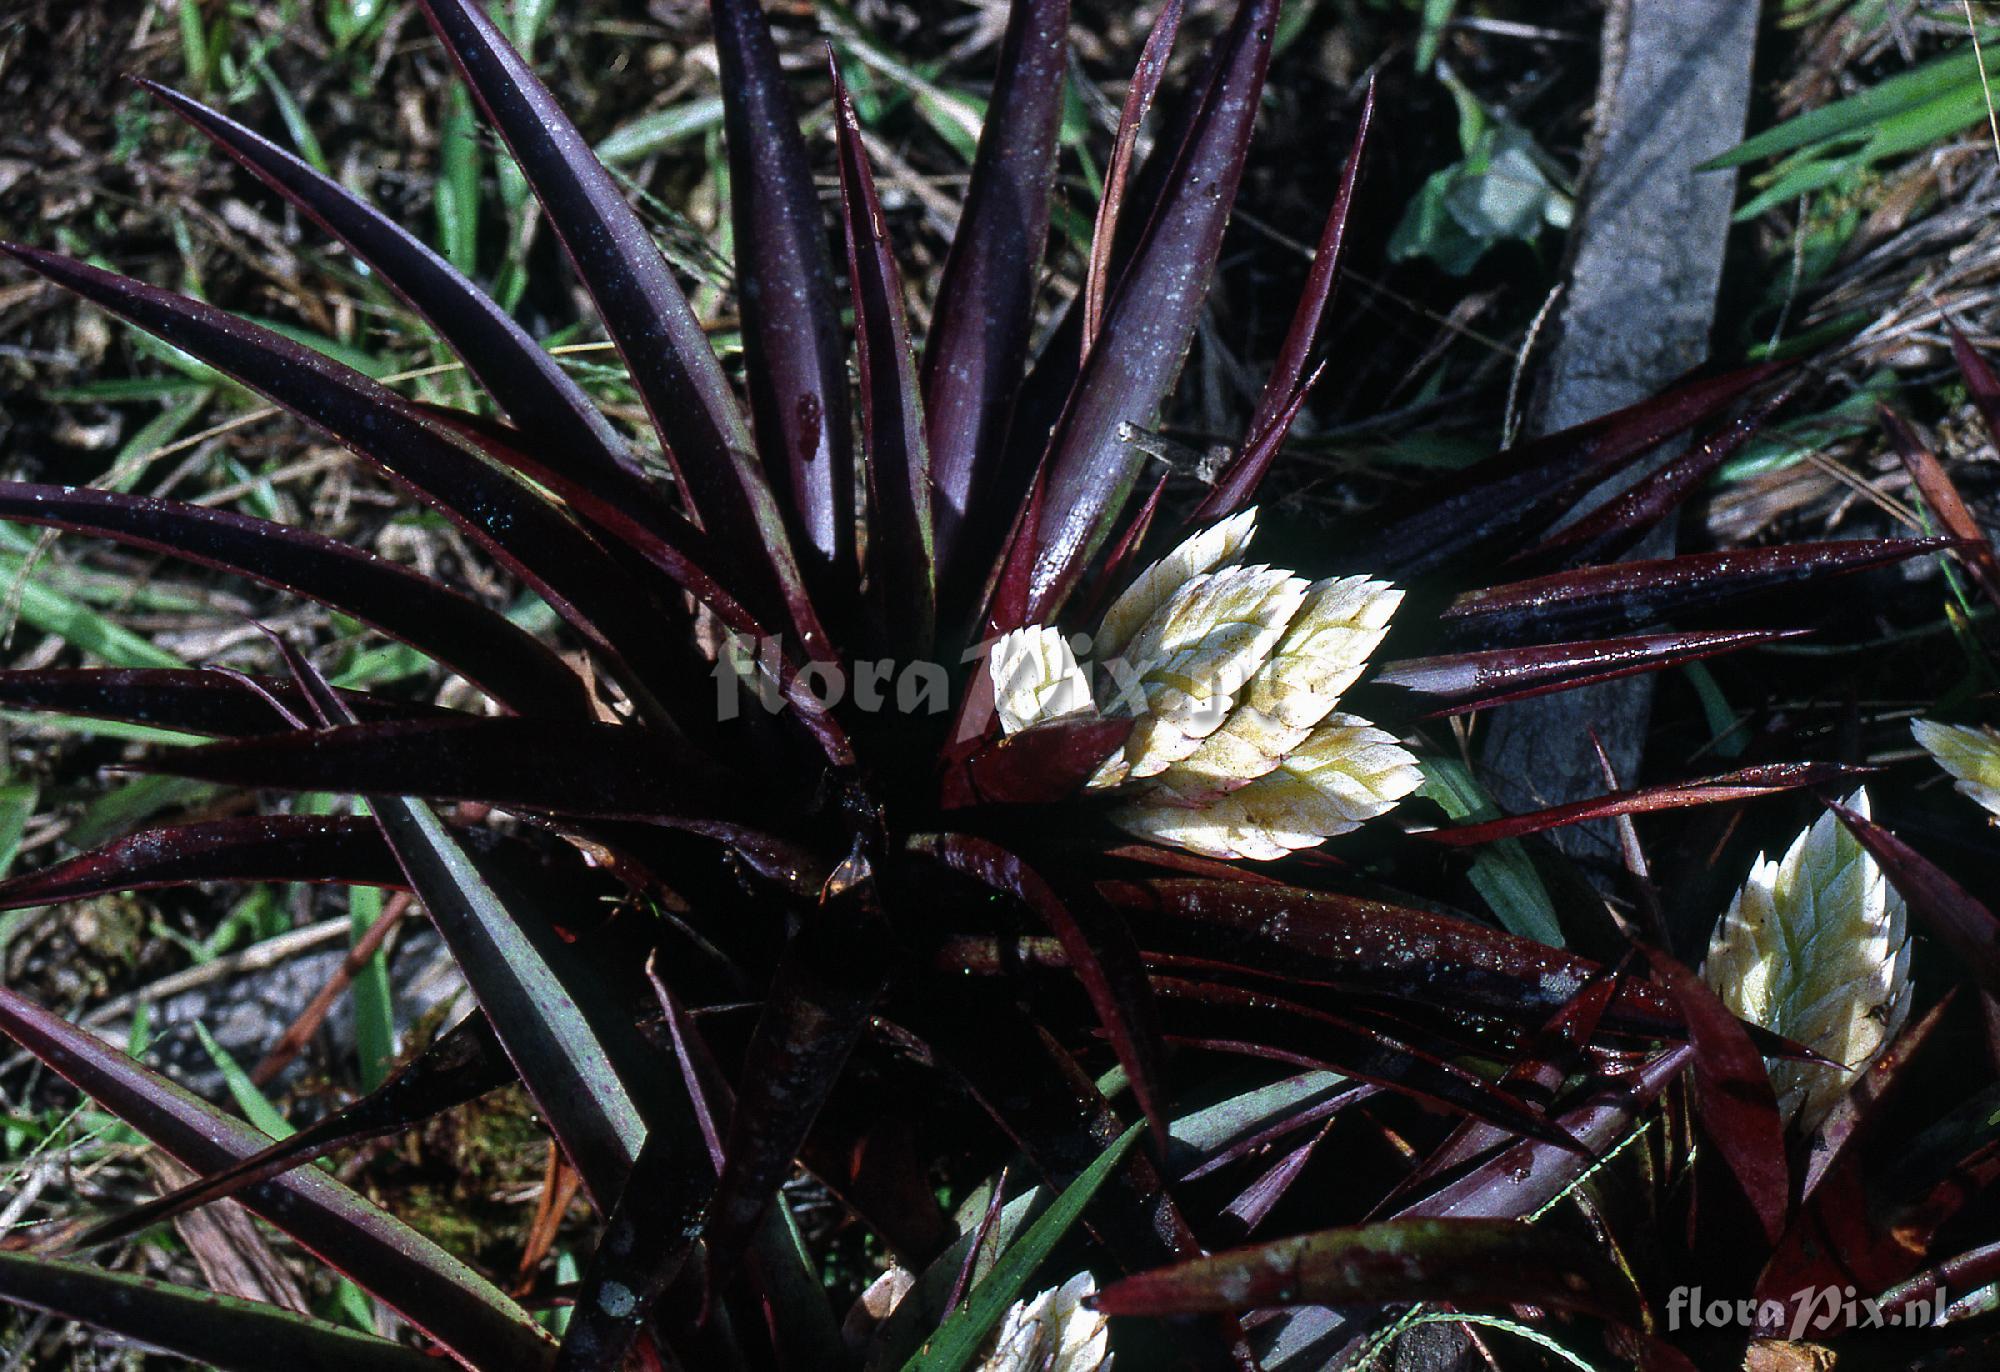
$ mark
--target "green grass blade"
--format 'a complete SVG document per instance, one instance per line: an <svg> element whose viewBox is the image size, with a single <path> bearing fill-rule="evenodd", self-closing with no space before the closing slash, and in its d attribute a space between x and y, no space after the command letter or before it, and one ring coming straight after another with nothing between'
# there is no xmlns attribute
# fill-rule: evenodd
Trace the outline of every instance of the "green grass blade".
<svg viewBox="0 0 2000 1372"><path fill-rule="evenodd" d="M593 147L602 162L612 166L638 161L666 147L721 127L724 116L724 103L720 96L700 98L640 116L620 126Z"/></svg>
<svg viewBox="0 0 2000 1372"><path fill-rule="evenodd" d="M333 173L311 126L292 92L260 57L254 64L254 70L267 89L300 156L325 176Z"/></svg>
<svg viewBox="0 0 2000 1372"><path fill-rule="evenodd" d="M1792 151L1873 126L1968 85L1973 92L1979 91L1978 57L1968 48L1883 81L1855 95L1786 121L1696 168L1705 171L1734 167ZM1985 49L1988 60L2000 59L2000 44Z"/></svg>
<svg viewBox="0 0 2000 1372"><path fill-rule="evenodd" d="M1482 846L1473 859L1469 879L1507 931L1557 948L1565 945L1552 900L1519 839L1506 839ZM1499 811L1465 765L1450 757L1430 757L1419 762L1426 779L1420 792L1440 805L1452 819L1497 819Z"/></svg>
<svg viewBox="0 0 2000 1372"><path fill-rule="evenodd" d="M470 278L476 272L477 258L482 150L470 94L462 84L452 84L440 136L440 167L435 189L435 206L439 247L453 267Z"/></svg>
<svg viewBox="0 0 2000 1372"><path fill-rule="evenodd" d="M372 1091L383 1085L396 1054L396 1038L386 952L380 948L355 972L349 988L356 1018L356 1047L363 1090ZM357 886L349 888L350 946L357 946L383 912L383 894L380 888Z"/></svg>
<svg viewBox="0 0 2000 1372"><path fill-rule="evenodd" d="M1141 1123L1131 1126L1079 1175L1006 1253L968 1296L963 1306L942 1323L935 1335L904 1366L903 1372L957 1372L974 1361L985 1338L1057 1243L1081 1215L1091 1199L1121 1163L1145 1126Z"/></svg>
<svg viewBox="0 0 2000 1372"><path fill-rule="evenodd" d="M274 1140L282 1140L294 1133L294 1128L255 1083L227 1049L223 1048L203 1023L195 1021L193 1027L200 1044L223 1077L232 1098L245 1119Z"/></svg>
<svg viewBox="0 0 2000 1372"><path fill-rule="evenodd" d="M87 655L113 667L148 668L186 668L186 662L51 587L32 572L25 581L15 580L18 619L39 630L57 636ZM18 579L20 563L15 563L14 574Z"/></svg>

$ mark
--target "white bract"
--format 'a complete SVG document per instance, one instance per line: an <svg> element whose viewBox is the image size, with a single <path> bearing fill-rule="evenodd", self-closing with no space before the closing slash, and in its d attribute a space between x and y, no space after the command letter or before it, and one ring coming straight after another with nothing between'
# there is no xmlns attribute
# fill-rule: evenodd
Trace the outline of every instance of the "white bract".
<svg viewBox="0 0 2000 1372"><path fill-rule="evenodd" d="M1858 1074L1872 1064L1905 1023L1911 999L1905 905L1870 855L1830 812L1798 836L1779 862L1760 856L1713 937L1703 969L1704 980L1734 1013L1829 1058L1829 1064L1767 1059L1781 1114L1811 1134ZM1849 807L1866 818L1870 805L1864 788L1848 800Z"/></svg>
<svg viewBox="0 0 2000 1372"><path fill-rule="evenodd" d="M1941 767L1956 778L1956 789L1995 815L2000 816L2000 731L1988 726L1959 726L1918 719L1912 721L1912 731L1918 743L1932 754Z"/></svg>
<svg viewBox="0 0 2000 1372"><path fill-rule="evenodd" d="M1001 725L1009 733L1071 717L1133 717L1130 736L1087 783L1124 799L1112 818L1127 831L1206 856L1271 860L1324 841L1387 811L1421 783L1415 760L1394 736L1335 708L1381 641L1403 593L1385 583L1356 576L1312 583L1281 569L1238 563L1256 527L1252 509L1196 534L1140 576L1110 607L1092 643L1098 672L1095 693L1067 642L1052 627L1032 626L1000 637L988 659Z"/></svg>
<svg viewBox="0 0 2000 1372"><path fill-rule="evenodd" d="M1002 1318L991 1351L977 1366L977 1372L1109 1372L1113 1361L1108 1350L1108 1318L1083 1305L1097 1291L1091 1273L1083 1272L1057 1287L1011 1306Z"/></svg>

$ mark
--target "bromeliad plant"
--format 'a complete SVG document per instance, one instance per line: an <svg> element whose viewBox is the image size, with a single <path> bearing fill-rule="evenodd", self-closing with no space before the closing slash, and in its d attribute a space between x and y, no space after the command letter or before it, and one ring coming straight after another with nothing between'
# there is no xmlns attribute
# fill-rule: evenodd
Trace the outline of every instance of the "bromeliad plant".
<svg viewBox="0 0 2000 1372"><path fill-rule="evenodd" d="M948 1309L977 1243L1025 1222L998 1189L962 1236L933 1194L934 1111L910 1108L913 1091L977 1104L1066 1222L1082 1212L1101 1271L1139 1273L1101 1297L1113 1313L1201 1313L1175 1344L1190 1365L1247 1365L1243 1311L1295 1304L1373 1309L1425 1298L1579 1312L1637 1330L1637 1293L1566 1236L1513 1222L1550 1204L1695 1060L1750 1072L1797 1049L1743 1029L1688 977L1615 966L1353 883L1335 858L1286 857L1390 812L1416 785L1415 721L1768 642L1774 630L1667 628L1681 612L1943 548L1943 540L1872 540L1608 564L1748 437L1769 405L1725 426L1585 520L1542 533L1577 495L1753 392L1770 369L1692 380L1654 401L1498 455L1301 576L1241 562L1254 496L1306 400L1360 158L1350 158L1293 323L1243 439L1196 500L1171 499L1148 442L1205 305L1269 64L1277 0L1242 0L1153 159L1135 166L1137 135L1166 69L1182 6L1165 5L1127 95L1080 299L1031 357L1068 51L1065 0L1016 0L962 213L919 351L856 116L834 75L834 124L856 389L828 231L773 38L754 0L712 2L727 117L744 368L734 385L641 220L530 68L472 0L426 0L430 22L533 189L653 420L647 437L621 432L511 317L420 240L255 132L167 88L149 90L376 270L453 348L505 419L432 408L204 303L22 244L6 254L288 409L376 467L555 609L573 660L457 590L305 530L160 498L28 484L0 485L0 517L114 539L282 588L413 646L478 689L487 708L457 711L331 688L303 652L284 644L287 672L40 670L0 674L7 706L144 722L218 740L144 753L139 768L270 791L366 796L365 817L274 813L149 829L0 887L10 907L214 879L308 881L413 890L455 956L481 1010L373 1092L279 1146L11 991L0 990L0 1029L200 1175L194 1187L70 1239L92 1248L194 1204L230 1194L400 1314L427 1344L474 1368L763 1365L854 1364L775 1193L801 1165L816 1174L919 1281L864 1354L875 1365L964 1366L1036 1264ZM519 1080L604 1223L560 1344L482 1276L304 1160ZM417 1365L389 1341L56 1259L7 1256L0 1294L218 1364ZM1203 1253L1245 1235L1280 1204L1328 1122L1363 1106L1393 1117L1414 1165L1372 1224L1310 1237L1286 1270ZM1791 763L1413 836L1410 844L1481 845L1581 819L1764 794L1832 779L1843 769ZM1435 651L1385 664L1367 723L1344 706L1406 592ZM1322 1131L1223 1206L1190 1209L1202 1180L1309 1126ZM862 689L882 660L949 665L953 700ZM1190 1062L1267 1065L1251 1092L1189 1111ZM1094 689L1064 635L1098 625L1091 660L1126 674ZM434 804L471 801L519 821L501 829ZM1175 550L1133 577L1156 533Z"/></svg>

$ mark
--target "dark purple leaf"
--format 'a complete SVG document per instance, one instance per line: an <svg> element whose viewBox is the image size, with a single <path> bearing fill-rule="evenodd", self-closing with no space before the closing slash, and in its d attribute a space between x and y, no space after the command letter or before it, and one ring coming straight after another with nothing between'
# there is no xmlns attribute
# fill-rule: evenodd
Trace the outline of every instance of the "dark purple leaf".
<svg viewBox="0 0 2000 1372"><path fill-rule="evenodd" d="M1808 630L1731 630L1723 631L1654 634L1516 648L1506 648L1388 662L1373 680L1428 695L1451 697L1454 703L1423 716L1429 718L1453 715L1539 695L1571 689L1622 676L1651 671L1767 643L1802 637Z"/></svg>
<svg viewBox="0 0 2000 1372"><path fill-rule="evenodd" d="M1092 236L1090 257L1083 294L1081 332L1083 350L1088 351L1101 331L1118 230L1138 139L1166 70L1184 10L1184 0L1167 0L1154 21L1127 89Z"/></svg>
<svg viewBox="0 0 2000 1372"><path fill-rule="evenodd" d="M2000 443L2000 380L1979 352L1956 328L1951 328L1954 360L1966 384L1968 392L1981 415L1989 436Z"/></svg>
<svg viewBox="0 0 2000 1372"><path fill-rule="evenodd" d="M968 835L946 834L913 839L912 848L989 887L1015 896L1057 937L1128 1077L1132 1090L1161 1148L1169 1137L1162 1108L1164 1052L1159 1036L1158 1018L1139 952L1122 920L1090 892L1066 898L1015 854L988 841Z"/></svg>
<svg viewBox="0 0 2000 1372"><path fill-rule="evenodd" d="M1408 515L1393 519L1350 560L1374 574L1405 582L1464 562L1483 550L1510 541L1518 546L1526 529L1539 517L1571 500L1683 429L1705 422L1784 366L1773 362L1712 378L1686 381L1658 395L1595 420L1518 445L1455 477L1451 494L1441 499L1426 491L1420 505Z"/></svg>
<svg viewBox="0 0 2000 1372"><path fill-rule="evenodd" d="M1240 1236L1254 1232L1289 1191L1331 1131L1333 1121L1329 1118L1305 1142L1293 1148L1234 1197L1222 1210L1237 1226L1232 1232Z"/></svg>
<svg viewBox="0 0 2000 1372"><path fill-rule="evenodd" d="M1111 293L1101 334L1084 359L1082 372L1043 461L1047 493L1033 541L1035 558L1020 624L1051 620L1122 509L1145 459L1125 438L1130 426L1150 424L1181 366L1206 299L1259 107L1278 7L1277 0L1242 0L1229 29L1218 41L1219 64L1168 179L1166 191L1125 272Z"/></svg>
<svg viewBox="0 0 2000 1372"><path fill-rule="evenodd" d="M1777 588L1857 572L1957 546L1952 539L1862 539L1695 553L1668 559L1624 562L1570 571L1460 594L1441 614L1446 623L1497 635L1530 629L1541 632L1582 624L1637 628L1673 612L1702 607Z"/></svg>
<svg viewBox="0 0 2000 1372"><path fill-rule="evenodd" d="M1961 552L1988 599L2000 606L2000 559L1978 519L1970 511L1948 472L1917 436L1906 420L1885 406L1878 406L1878 413L1912 479L1943 531L1959 541ZM1954 335L1955 347L1964 341Z"/></svg>
<svg viewBox="0 0 2000 1372"><path fill-rule="evenodd" d="M483 1014L474 1012L448 1030L410 1061L398 1067L380 1087L285 1138L173 1191L96 1224L66 1245L71 1251L84 1251L117 1241L299 1167L336 1150L372 1138L402 1132L431 1117L478 1098L515 1080L515 1072Z"/></svg>
<svg viewBox="0 0 2000 1372"><path fill-rule="evenodd" d="M1775 1245L1783 1234L1790 1195L1784 1123L1762 1054L1754 1046L1741 1021L1725 1007L1710 988L1688 968L1655 949L1646 955L1686 1019L1693 1053L1694 1078L1703 1129L1715 1145L1750 1205L1769 1245Z"/></svg>
<svg viewBox="0 0 2000 1372"><path fill-rule="evenodd" d="M245 678L229 671L167 669L83 668L0 670L0 708L37 711L144 724L201 735L230 737L275 733L293 727L269 702L273 696L296 714L306 706L293 683L276 677ZM389 700L364 691L342 691L342 697L361 718L372 720L450 714L429 705Z"/></svg>
<svg viewBox="0 0 2000 1372"><path fill-rule="evenodd" d="M1831 763L1775 763L1761 764L1707 778L1609 794L1531 812L1453 828L1424 831L1421 838L1451 846L1476 845L1610 817L1753 798L1795 789L1845 781L1868 774L1875 769Z"/></svg>
<svg viewBox="0 0 2000 1372"><path fill-rule="evenodd" d="M1021 1149L1044 1182L1060 1189L1075 1180L1126 1128L1073 1057L1027 1016L1009 990L958 982L941 991L935 982L926 1003L901 1010L909 1025L945 1066L958 1075L998 1126ZM1147 1151L1134 1150L1085 1216L1085 1224L1123 1266L1141 1268L1197 1255L1201 1247L1162 1181Z"/></svg>
<svg viewBox="0 0 2000 1372"><path fill-rule="evenodd" d="M1516 556L1515 562L1563 549L1577 549L1576 559L1583 562L1604 561L1636 541L1647 529L1679 505L1767 424L1773 414L1790 400L1798 388L1796 382L1708 438L1663 464L1660 468L1573 523L1547 535L1539 545Z"/></svg>
<svg viewBox="0 0 2000 1372"><path fill-rule="evenodd" d="M629 664L624 683L641 701L649 701L646 681L671 677L672 654L662 651L657 613L602 548L564 512L514 475L488 462L453 430L432 421L412 403L350 368L275 333L194 300L39 250L0 243L0 252L232 377L319 428L369 461L475 538L547 600L569 623L616 662Z"/></svg>
<svg viewBox="0 0 2000 1372"><path fill-rule="evenodd" d="M136 769L258 788L330 791L347 794L397 794L483 801L512 810L532 810L601 817L718 820L726 817L741 788L720 773L687 757L656 734L630 725L504 718L403 719L191 746L152 749L131 765Z"/></svg>
<svg viewBox="0 0 2000 1372"><path fill-rule="evenodd" d="M1252 417L1243 446L1207 496L1189 518L1189 523L1205 524L1225 517L1248 505L1265 476L1312 382L1306 380L1306 365L1338 277L1346 226L1375 109L1376 87L1370 78L1354 141L1342 173L1339 190L1320 237L1306 285L1273 368Z"/></svg>
<svg viewBox="0 0 2000 1372"><path fill-rule="evenodd" d="M851 594L854 582L853 472L844 351L826 230L807 152L768 24L757 0L712 0L709 6L723 92L738 289L748 386L760 451L810 578L838 599Z"/></svg>
<svg viewBox="0 0 2000 1372"><path fill-rule="evenodd" d="M658 1063L598 970L591 968L541 911L525 914L526 901L475 862L428 806L416 799L369 792L369 809L512 1062L596 1204L606 1210L623 1187L651 1125L664 1118L653 1078ZM296 650L280 642L288 666L323 718L340 727L288 738L310 738L373 726L357 726L332 688ZM460 739L457 754L485 751Z"/></svg>
<svg viewBox="0 0 2000 1372"><path fill-rule="evenodd" d="M425 414L453 429L496 461L553 487L614 539L666 575L672 583L706 605L729 631L762 641L777 641L783 612L739 600L735 591L716 580L707 569L724 561L711 538L674 512L606 500L564 478L560 472L518 447L519 435L465 413L425 406ZM853 758L844 734L802 674L795 644L778 640L776 665L779 688L789 706L825 749L833 765L851 765ZM687 679L681 682L655 679L653 684L668 689L680 684L683 695L696 688L694 678L710 674L707 664L685 652L669 667ZM665 628L689 623L670 600L650 607L659 618L654 636L665 639L687 636L666 633Z"/></svg>
<svg viewBox="0 0 2000 1372"><path fill-rule="evenodd" d="M1057 142L1069 61L1069 0L1014 0L1000 51L998 69L956 232L939 282L931 327L922 362L922 391L935 490L939 557L950 557L971 502L989 493L984 475L998 458L1027 356L1048 228Z"/></svg>
<svg viewBox="0 0 2000 1372"><path fill-rule="evenodd" d="M723 1167L705 1231L713 1279L726 1281L793 1165L813 1122L864 1029L888 978L889 954L873 867L859 844L829 880L818 908L801 911L781 957L740 1072Z"/></svg>
<svg viewBox="0 0 2000 1372"><path fill-rule="evenodd" d="M740 410L711 348L656 244L613 180L546 88L480 7L465 0L425 0L425 12L534 191L590 294L650 413L692 512L730 558L731 583L778 593L790 612L808 656L817 660L830 650L804 586L783 520Z"/></svg>
<svg viewBox="0 0 2000 1372"><path fill-rule="evenodd" d="M185 503L84 488L0 483L0 518L92 534L174 555L285 589L345 613L436 658L518 713L595 715L582 679L540 642L499 615L411 571L323 536L225 511Z"/></svg>
<svg viewBox="0 0 2000 1372"><path fill-rule="evenodd" d="M371 821L300 815L272 815L213 820L133 832L89 852L0 883L0 910L91 898L110 893L211 881L254 882L318 882L399 887L404 880Z"/></svg>
<svg viewBox="0 0 2000 1372"><path fill-rule="evenodd" d="M0 1252L0 1299L76 1321L207 1366L253 1372L282 1366L295 1372L341 1372L360 1367L390 1372L438 1372L440 1360L419 1350L270 1305L136 1275L14 1252Z"/></svg>
<svg viewBox="0 0 2000 1372"><path fill-rule="evenodd" d="M306 1168L243 1190L238 1200L408 1318L411 1323L473 1367L543 1367L552 1355L552 1342L518 1306L464 1264L318 1169ZM0 1030L80 1090L199 1174L216 1171L271 1144L268 1135L225 1114L103 1042L0 986Z"/></svg>
<svg viewBox="0 0 2000 1372"><path fill-rule="evenodd" d="M1989 994L2000 997L2000 919L1984 904L1919 852L1878 824L1841 803L1829 801L1830 807L1881 867L1890 885L1905 898L1911 910L1924 922L1930 933L1948 947L1961 968Z"/></svg>
<svg viewBox="0 0 2000 1372"><path fill-rule="evenodd" d="M1269 973L1361 994L1491 1012L1538 1026L1568 1003L1600 970L1595 963L1482 924L1352 896L1282 886L1177 878L1140 882L1105 882L1099 888L1129 916L1144 920L1135 930L1144 949L1226 958ZM1603 1017L1606 1029L1651 1037L1678 1037L1685 1032L1676 1013L1657 988L1637 978L1620 978L1617 995Z"/></svg>
<svg viewBox="0 0 2000 1372"><path fill-rule="evenodd" d="M657 1130L648 1134L591 1257L561 1347L555 1372L594 1372L621 1366L658 1300L685 1268L701 1229L701 1211L714 1186L714 1173L708 1159L695 1156Z"/></svg>
<svg viewBox="0 0 2000 1372"><path fill-rule="evenodd" d="M903 302L903 281L894 259L855 112L837 69L832 71L848 261L855 314L870 521L868 590L884 638L921 652L929 648L936 611L936 547L933 530L932 477L923 410Z"/></svg>
<svg viewBox="0 0 2000 1372"><path fill-rule="evenodd" d="M831 1366L841 1360L840 1338L818 1276L808 1271L789 1216L776 1205L768 1209L751 1243L750 1266L780 1366ZM726 1164L721 1129L735 1108L735 1096L699 1029L649 961L647 971L663 1013L691 1111L681 1119L677 1143L687 1156L706 1156L707 1167L699 1171L706 1197ZM636 1242L652 1245L652 1263L680 1269L666 1288L707 1292L708 1274L705 1249L684 1254L643 1232ZM664 1190L667 1201L679 1203L679 1188L694 1186L692 1177L642 1191L637 1182L627 1185L629 1197L654 1196L653 1213L662 1209L658 1193ZM905 1174L901 1189L922 1191L935 1212L937 1203L918 1176ZM626 1256L615 1259L642 1281L653 1282L647 1267ZM643 1230L656 1224L644 1208L635 1208L632 1218ZM591 1290L592 1272L586 1272L586 1301ZM812 1167L802 1150L800 1164ZM939 1212L936 1223L949 1227Z"/></svg>
<svg viewBox="0 0 2000 1372"><path fill-rule="evenodd" d="M1175 1179L1184 1182L1199 1179L1244 1158L1263 1154L1276 1141L1319 1123L1347 1107L1380 1093L1374 1085L1350 1083L1335 1072L1305 1071L1175 1120L1170 1158L1181 1169Z"/></svg>
<svg viewBox="0 0 2000 1372"><path fill-rule="evenodd" d="M1403 1218L1489 1218L1513 1220L1531 1215L1563 1193L1592 1164L1591 1157L1536 1140L1520 1140L1479 1166L1396 1213ZM1554 1122L1599 1157L1623 1140L1641 1112L1688 1066L1693 1050L1687 1044L1669 1048L1626 1077L1594 1080L1584 1101L1555 1117Z"/></svg>
<svg viewBox="0 0 2000 1372"><path fill-rule="evenodd" d="M156 81L133 78L249 171L292 202L368 264L443 336L494 400L532 440L531 446L572 480L611 501L659 503L625 440L555 360L493 301L424 242L331 179L247 127Z"/></svg>
<svg viewBox="0 0 2000 1372"><path fill-rule="evenodd" d="M1910 1081L1910 1064L1926 1051L1956 999L1958 987L1950 987L1924 1015L1908 1023L1830 1109L1817 1130L1803 1168L1802 1201L1812 1205L1822 1184L1842 1171L1845 1164L1856 1160L1848 1150L1858 1147L1877 1126L1895 1118L1900 1090ZM1794 1233L1802 1226L1795 1220Z"/></svg>
<svg viewBox="0 0 2000 1372"><path fill-rule="evenodd" d="M1501 1085L1542 1102L1550 1098L1571 1074L1589 1062L1589 1046L1621 980L1614 974L1600 974L1591 980L1541 1027L1529 1048L1501 1078ZM1409 1195L1421 1194L1440 1178L1513 1141L1511 1134L1485 1121L1469 1118L1460 1121L1448 1136L1370 1212L1370 1217L1390 1213Z"/></svg>
<svg viewBox="0 0 2000 1372"><path fill-rule="evenodd" d="M1132 719L1092 719L1052 722L998 738L947 771L941 789L941 803L946 809L979 804L1047 804L1071 797L1131 732Z"/></svg>
<svg viewBox="0 0 2000 1372"><path fill-rule="evenodd" d="M1503 1220L1421 1219L1326 1230L1235 1250L1118 1280L1096 1297L1096 1308L1112 1316L1161 1316L1297 1305L1338 1305L1440 1301L1467 1309L1526 1304L1580 1311L1618 1320L1631 1320L1635 1310L1630 1281L1608 1263L1599 1248L1577 1236Z"/></svg>
<svg viewBox="0 0 2000 1372"><path fill-rule="evenodd" d="M1510 1133L1562 1145L1570 1144L1563 1132L1513 1094L1497 1088L1476 1074L1374 1024L1337 1016L1269 993L1211 981L1155 975L1151 982L1172 1036L1232 1043L1240 1053L1326 1069L1496 1124Z"/></svg>

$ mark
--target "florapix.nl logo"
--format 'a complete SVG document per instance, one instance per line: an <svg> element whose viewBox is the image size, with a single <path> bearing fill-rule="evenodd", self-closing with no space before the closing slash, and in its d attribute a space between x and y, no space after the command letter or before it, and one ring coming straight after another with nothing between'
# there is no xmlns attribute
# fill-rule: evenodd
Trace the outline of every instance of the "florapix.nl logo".
<svg viewBox="0 0 2000 1372"><path fill-rule="evenodd" d="M1948 1307L1944 1288L1902 1299L1869 1298L1850 1286L1805 1287L1784 1299L1751 1297L1735 1299L1706 1295L1700 1286L1673 1288L1667 1302L1666 1327L1669 1332L1706 1328L1746 1329L1760 1336L1798 1341L1812 1335L1876 1328L1916 1328L1939 1323Z"/></svg>

